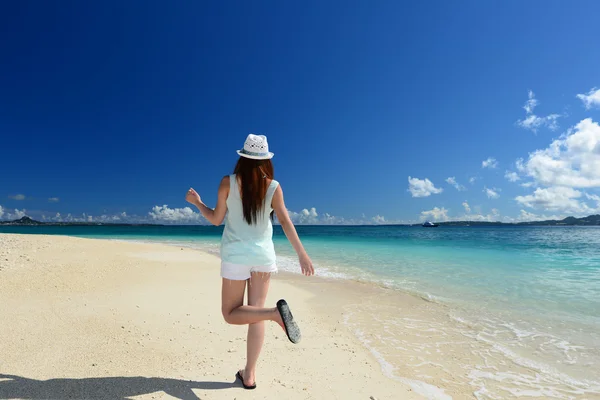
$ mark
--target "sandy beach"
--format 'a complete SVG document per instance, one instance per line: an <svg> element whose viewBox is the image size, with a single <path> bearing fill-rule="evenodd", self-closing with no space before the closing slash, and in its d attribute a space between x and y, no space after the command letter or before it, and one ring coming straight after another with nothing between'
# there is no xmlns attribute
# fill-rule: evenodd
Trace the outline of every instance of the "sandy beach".
<svg viewBox="0 0 600 400"><path fill-rule="evenodd" d="M258 370L256 391L245 391L233 375L244 364L246 327L226 325L220 312L219 258L196 250L162 245L54 236L1 234L0 242L0 398L5 399L61 399L65 398L130 399L404 399L422 398L409 384L388 378L375 357L343 323L348 300L361 294L344 289L344 285L320 279L280 274L274 277L267 303L274 304L280 298L287 299L303 332L303 341L297 345L291 344L277 325L269 324Z"/></svg>

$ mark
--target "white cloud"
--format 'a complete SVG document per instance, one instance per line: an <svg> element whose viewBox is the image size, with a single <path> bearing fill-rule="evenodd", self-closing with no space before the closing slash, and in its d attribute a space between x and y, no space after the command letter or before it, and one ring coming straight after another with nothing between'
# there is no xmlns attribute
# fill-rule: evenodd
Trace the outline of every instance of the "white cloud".
<svg viewBox="0 0 600 400"><path fill-rule="evenodd" d="M18 201L25 200L26 196L22 194L17 194L13 196L9 196L10 199L16 200Z"/></svg>
<svg viewBox="0 0 600 400"><path fill-rule="evenodd" d="M59 202L59 198L57 197L50 197L52 198L48 198L49 203L50 202L55 202L53 203Z"/></svg>
<svg viewBox="0 0 600 400"><path fill-rule="evenodd" d="M0 206L0 217L1 219L4 214L4 210L2 206Z"/></svg>
<svg viewBox="0 0 600 400"><path fill-rule="evenodd" d="M22 218L22 217L26 216L26 211L25 209L21 210L15 209L13 214L13 218L18 219Z"/></svg>
<svg viewBox="0 0 600 400"><path fill-rule="evenodd" d="M288 215L289 213L290 218L294 224L319 224L319 215L317 212L315 207L308 209L304 209L299 212L296 212L288 210ZM335 217L325 213L325 220L330 223L334 223Z"/></svg>
<svg viewBox="0 0 600 400"><path fill-rule="evenodd" d="M409 175L408 179L409 185L409 189L408 189L411 193L413 197L427 197L433 194L437 194L442 193L443 189L435 187L433 183L427 178L423 180L416 178L411 178Z"/></svg>
<svg viewBox="0 0 600 400"><path fill-rule="evenodd" d="M376 224L382 224L386 223L384 216L376 215L376 216L372 218L373 222Z"/></svg>
<svg viewBox="0 0 600 400"><path fill-rule="evenodd" d="M483 192L486 193L487 197L491 199L496 199L500 197L500 196L498 192L502 190L495 188L491 188L484 187L484 188Z"/></svg>
<svg viewBox="0 0 600 400"><path fill-rule="evenodd" d="M49 222L74 222L97 223L145 223L168 224L208 224L207 220L202 217L200 213L194 212L189 207L181 208L171 208L167 205L157 206L153 207L146 215L129 215L125 212L110 214L103 214L98 216L90 215L85 213L77 215L56 213L54 216L40 215L41 220ZM333 225L368 225L388 223L396 223L391 221L387 221L384 216L379 215L369 218L364 215L358 219L348 219L331 215L327 213L319 214L314 206L297 212L288 210L290 217L295 224L302 225L316 224ZM12 214L7 215L14 219Z"/></svg>
<svg viewBox="0 0 600 400"><path fill-rule="evenodd" d="M327 213L326 213L322 215L323 224L330 225L341 223L340 219L338 219L338 217L333 216Z"/></svg>
<svg viewBox="0 0 600 400"><path fill-rule="evenodd" d="M54 222L79 222L80 222L84 221L81 219L77 219L79 220L75 221L74 220L73 216L69 213L65 216L63 217L60 213L56 213L56 217L50 219Z"/></svg>
<svg viewBox="0 0 600 400"><path fill-rule="evenodd" d="M515 199L518 203L526 207L537 209L567 213L579 215L584 214L589 214L598 211L579 199L584 195L581 191L568 187L558 186L547 188L538 188L532 194L524 196L517 196ZM595 200L594 195L587 195L589 199Z"/></svg>
<svg viewBox="0 0 600 400"><path fill-rule="evenodd" d="M15 220L20 219L25 216L26 216L26 211L25 209L21 210L15 209L12 213L8 213L6 217L8 221L9 220Z"/></svg>
<svg viewBox="0 0 600 400"><path fill-rule="evenodd" d="M470 179L469 177L469 182L470 184L474 184L477 179L477 177L471 177Z"/></svg>
<svg viewBox="0 0 600 400"><path fill-rule="evenodd" d="M462 203L462 206L464 207L466 214L471 213L471 209L470 206L467 201L466 201Z"/></svg>
<svg viewBox="0 0 600 400"><path fill-rule="evenodd" d="M538 116L534 114L534 109L539 103L534 94L531 90L528 93L528 99L523 107L526 112L526 117L522 120L518 120L517 124L522 127L530 130L537 133L537 129L543 126L547 126L550 130L556 130L558 127L557 119L562 116L558 114L551 114L547 116L543 117Z"/></svg>
<svg viewBox="0 0 600 400"><path fill-rule="evenodd" d="M579 98L583 103L586 109L591 109L592 107L596 107L600 108L600 89L594 88L593 88L586 94L577 94L577 98Z"/></svg>
<svg viewBox="0 0 600 400"><path fill-rule="evenodd" d="M534 110L538 103L538 101L535 97L533 91L529 90L528 93L528 99L525 104L523 108L524 108L527 114L532 114Z"/></svg>
<svg viewBox="0 0 600 400"><path fill-rule="evenodd" d="M462 185L457 182L455 178L456 177L450 177L446 179L446 181L447 183L455 187L458 191L463 191L467 189Z"/></svg>
<svg viewBox="0 0 600 400"><path fill-rule="evenodd" d="M557 114L551 114L545 117L541 117L534 115L528 115L524 120L520 120L517 122L519 126L537 133L537 129L543 126L547 126L550 130L554 130L558 129L557 119L561 116Z"/></svg>
<svg viewBox="0 0 600 400"><path fill-rule="evenodd" d="M534 182L526 182L519 185L523 187L525 188L528 188L536 186L536 183Z"/></svg>
<svg viewBox="0 0 600 400"><path fill-rule="evenodd" d="M301 212L304 217L309 218L314 218L318 217L318 214L315 207L313 207L309 209L311 210L305 209L304 208Z"/></svg>
<svg viewBox="0 0 600 400"><path fill-rule="evenodd" d="M493 207L490 213L486 215L481 212L481 206L474 207L473 211L471 207L466 201L462 203L465 210L465 214L455 218L453 218L454 220L463 221L495 222L501 220L499 210ZM504 217L504 220L511 219L508 217Z"/></svg>
<svg viewBox="0 0 600 400"><path fill-rule="evenodd" d="M470 221L489 222L493 222L498 220L497 216L490 214L486 215L480 214L468 214L458 218L458 220L465 221Z"/></svg>
<svg viewBox="0 0 600 400"><path fill-rule="evenodd" d="M600 187L600 126L589 118L581 121L560 138L552 142L548 148L530 153L529 158L525 163L521 162L521 167L524 173L536 180L540 184L546 186L564 186L576 188L583 188Z"/></svg>
<svg viewBox="0 0 600 400"><path fill-rule="evenodd" d="M592 194L585 193L585 196L589 199L597 201L600 201L600 196Z"/></svg>
<svg viewBox="0 0 600 400"><path fill-rule="evenodd" d="M163 217L162 213L169 213L162 207L157 206L146 216L128 216L126 212L124 212L113 214L104 214L97 216L90 215L83 213L80 215L74 215L70 213L63 215L58 211L54 216L50 217L42 214L42 220L50 222L83 222L106 223L161 223L178 222L175 220L168 220L168 217ZM162 210L155 213L156 219L150 215L154 213L157 207Z"/></svg>
<svg viewBox="0 0 600 400"><path fill-rule="evenodd" d="M528 212L524 210L520 210L520 214L518 218L521 221L532 221L539 220L539 217L536 215L532 213Z"/></svg>
<svg viewBox="0 0 600 400"><path fill-rule="evenodd" d="M596 207L594 210L595 213L600 211L600 196L596 195L591 195L587 193L585 193L586 198L588 199L596 202Z"/></svg>
<svg viewBox="0 0 600 400"><path fill-rule="evenodd" d="M323 225L368 225L390 223L395 223L386 220L384 216L379 215L369 218L364 214L362 214L361 218L355 219L348 219L341 217L331 215L327 213L321 214L318 213L315 207L304 209L299 212L288 210L288 213L293 223L297 225L316 225L314 224Z"/></svg>
<svg viewBox="0 0 600 400"><path fill-rule="evenodd" d="M443 207L441 208L435 207L431 210L421 212L421 217L420 215L421 220L431 219L435 221L448 221L449 217L448 216L448 210Z"/></svg>
<svg viewBox="0 0 600 400"><path fill-rule="evenodd" d="M160 206L156 205L152 209L148 214L152 220L163 223L199 223L203 218L201 214L193 211L190 207L178 208L169 208L167 204Z"/></svg>
<svg viewBox="0 0 600 400"><path fill-rule="evenodd" d="M310 209L304 209L299 212L288 210L288 214L293 223L299 225L305 225L324 224L329 225L336 224L340 224L344 223L344 219L336 217L327 213L321 215L317 212L315 207L311 207Z"/></svg>
<svg viewBox="0 0 600 400"><path fill-rule="evenodd" d="M516 172L506 171L505 174L505 178L511 182L515 182L519 180L520 180L520 178Z"/></svg>
<svg viewBox="0 0 600 400"><path fill-rule="evenodd" d="M510 217L506 216L502 218L503 222L511 223L526 222L530 222L552 220L562 220L567 216L561 215L547 215L543 214L541 215L532 213L521 209L519 215L515 218Z"/></svg>
<svg viewBox="0 0 600 400"><path fill-rule="evenodd" d="M489 158L483 161L482 162L482 168L488 168L493 169L497 167L498 165L498 163L496 159L492 157L489 157Z"/></svg>

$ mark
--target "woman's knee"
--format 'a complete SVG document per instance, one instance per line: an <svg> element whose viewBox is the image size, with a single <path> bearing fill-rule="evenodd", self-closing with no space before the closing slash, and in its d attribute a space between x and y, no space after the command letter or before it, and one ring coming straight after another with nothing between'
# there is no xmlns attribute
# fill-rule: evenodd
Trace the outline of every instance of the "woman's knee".
<svg viewBox="0 0 600 400"><path fill-rule="evenodd" d="M233 324L232 319L232 312L233 310L222 308L222 315L225 322L229 324Z"/></svg>

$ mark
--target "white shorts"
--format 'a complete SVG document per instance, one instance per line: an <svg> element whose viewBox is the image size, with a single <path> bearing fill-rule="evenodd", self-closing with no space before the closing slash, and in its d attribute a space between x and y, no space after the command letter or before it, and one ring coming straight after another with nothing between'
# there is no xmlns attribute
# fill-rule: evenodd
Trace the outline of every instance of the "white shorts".
<svg viewBox="0 0 600 400"><path fill-rule="evenodd" d="M232 280L245 280L250 279L252 272L271 273L277 272L277 267L275 263L269 266L250 266L230 263L221 261L221 277Z"/></svg>

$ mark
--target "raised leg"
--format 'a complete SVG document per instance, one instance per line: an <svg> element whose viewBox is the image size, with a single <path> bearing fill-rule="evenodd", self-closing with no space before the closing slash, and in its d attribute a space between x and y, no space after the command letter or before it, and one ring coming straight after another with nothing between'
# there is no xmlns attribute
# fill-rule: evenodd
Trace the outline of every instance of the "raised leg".
<svg viewBox="0 0 600 400"><path fill-rule="evenodd" d="M251 324L268 320L276 322L282 326L281 317L276 307L271 308L267 308L250 305L243 305L243 299L246 285L246 281L232 280L223 278L222 287L222 313L226 323L238 325Z"/></svg>

